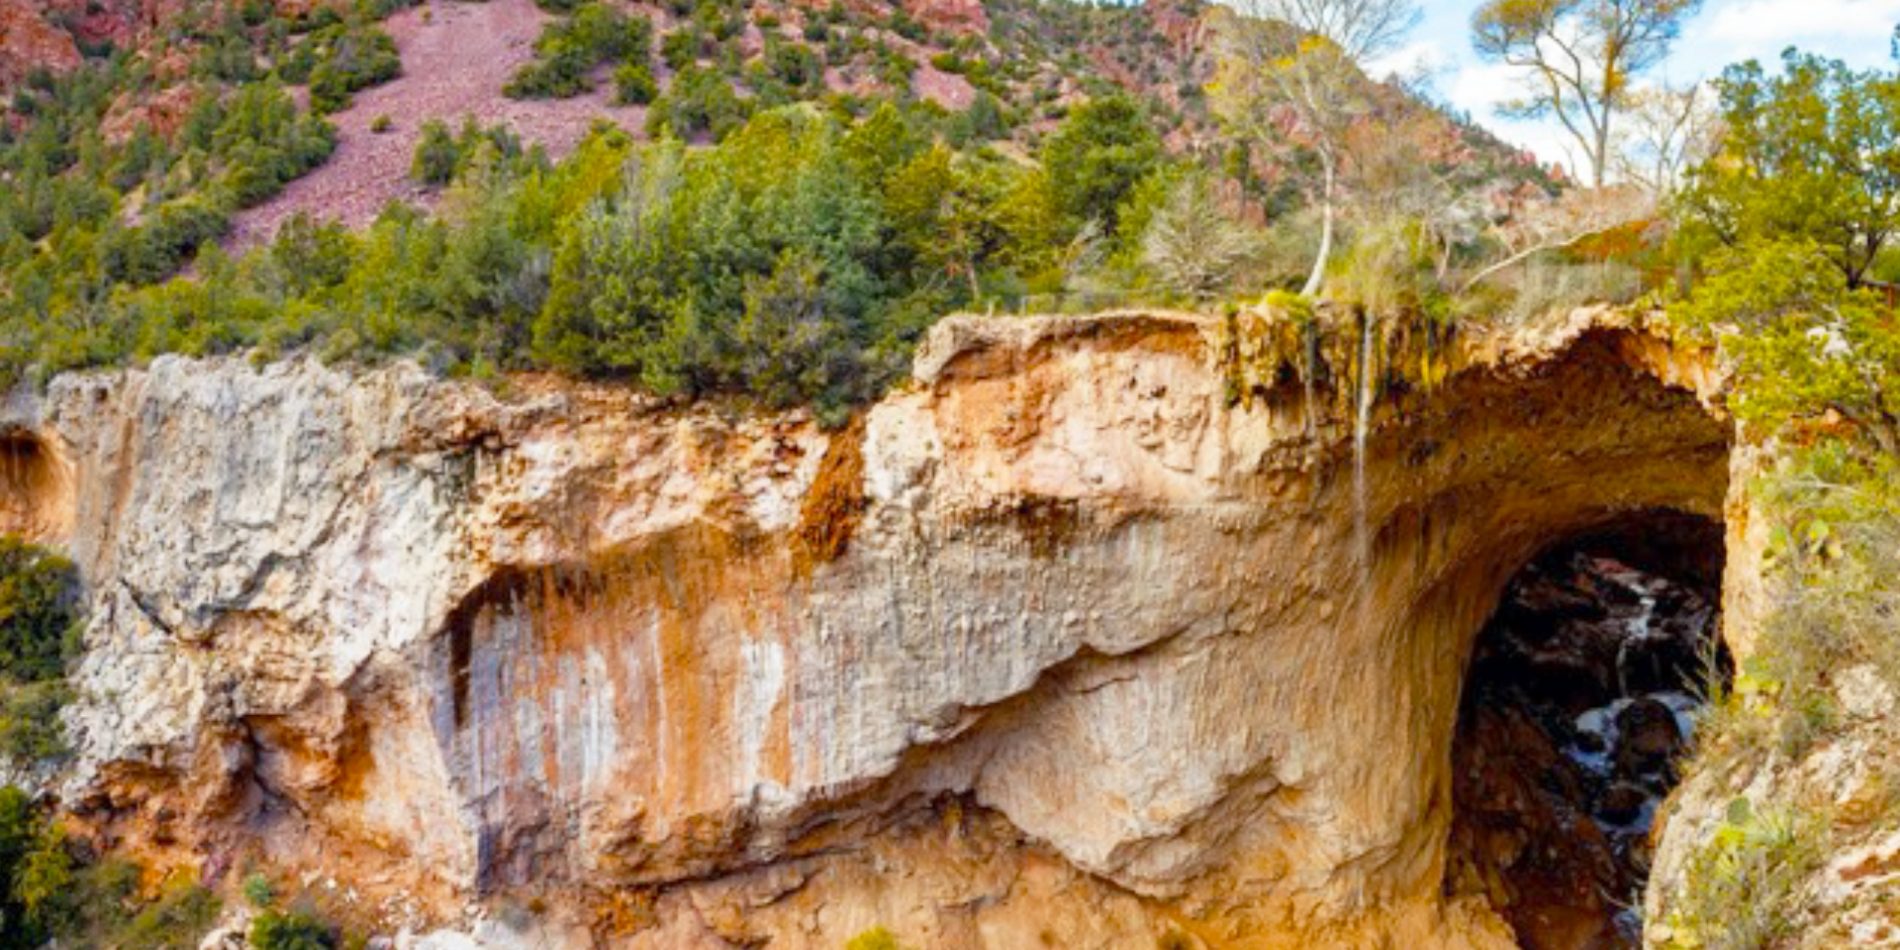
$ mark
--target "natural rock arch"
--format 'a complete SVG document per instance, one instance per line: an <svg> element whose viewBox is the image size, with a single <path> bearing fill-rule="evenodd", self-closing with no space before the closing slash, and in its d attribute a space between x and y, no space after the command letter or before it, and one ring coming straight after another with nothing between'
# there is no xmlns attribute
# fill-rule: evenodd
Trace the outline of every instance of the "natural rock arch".
<svg viewBox="0 0 1900 950"><path fill-rule="evenodd" d="M1078 867L1156 901L1212 892L1227 895L1211 916L1245 932L1302 934L1359 916L1390 928L1389 909L1436 903L1450 815L1448 760L1467 655L1509 576L1544 547L1660 507L1719 518L1726 491L1729 426L1678 381L1649 336L1623 327L1591 327L1533 354L1471 364L1434 392L1414 392L1381 405L1357 481L1349 439L1305 440L1298 389L1230 403L1200 322L1152 318L997 327L952 323L919 361L922 384L872 411L851 469L863 471L864 498L820 505L855 515L817 565L775 533L674 532L553 569L549 600L482 597L458 609L508 636L490 658L488 695L538 696L548 719L490 718L487 737L442 729L452 749L520 748L555 765L561 781L464 765L482 783L487 839L536 845L554 821L563 872L584 876L613 865L631 886L806 862L845 826L863 833L956 795ZM638 750L632 771L565 742L543 724L578 709L573 674L551 674L598 655L595 669L631 671L612 691L618 714L572 712L596 724L646 724L605 744ZM644 776L664 776L650 794L565 827L559 819L606 788L637 789ZM446 651L449 684L470 664L467 648ZM510 849L513 867L550 870ZM1365 521L1366 561L1351 542Z"/></svg>
<svg viewBox="0 0 1900 950"><path fill-rule="evenodd" d="M296 820L246 826L274 855L401 893L475 895L543 888L551 903L645 907L623 933L658 946L689 945L697 926L737 942L767 935L829 947L880 921L916 943L958 945L966 927L1022 943L1050 925L1115 943L1180 925L1220 940L1265 945L1348 944L1385 933L1450 943L1499 936L1481 909L1443 902L1452 728L1471 644L1511 574L1544 547L1632 512L1664 508L1719 518L1726 498L1730 428L1709 406L1706 362L1615 315L1595 311L1547 334L1466 346L1433 387L1389 388L1356 455L1349 411L1308 403L1297 375L1235 386L1220 320L1179 315L943 321L918 359L914 380L835 433L798 416L737 420L709 407L657 407L623 391L536 380L506 399L400 365L375 371L158 360L150 370L55 381L43 405L89 504L80 563L99 598L81 694L136 697L136 712L90 705L72 801L111 800L101 822L177 813L214 832L248 819L180 789L245 786L245 758L218 754L232 723L274 724L238 731L267 763L287 749L330 757L271 787Z"/></svg>

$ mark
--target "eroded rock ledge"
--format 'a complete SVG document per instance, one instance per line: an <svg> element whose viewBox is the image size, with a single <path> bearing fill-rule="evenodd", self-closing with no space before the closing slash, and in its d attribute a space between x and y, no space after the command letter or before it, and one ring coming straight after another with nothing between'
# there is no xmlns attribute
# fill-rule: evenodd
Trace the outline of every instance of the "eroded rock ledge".
<svg viewBox="0 0 1900 950"><path fill-rule="evenodd" d="M1704 404L1715 387L1706 361L1603 310L1549 331L1467 348L1441 385L1380 399L1359 458L1346 418L1291 383L1235 397L1218 357L1219 321L1176 313L942 322L918 358L915 380L836 433L795 414L768 419L661 405L615 389L521 378L499 393L400 365L366 371L162 358L143 370L66 377L8 404L5 453L34 463L4 480L6 525L61 546L81 565L93 611L71 724L79 755L50 785L93 833L219 876L256 857L344 879L380 912L432 923L485 896L544 897L555 943L602 937L668 947L773 936L775 946L832 946L877 923L929 946L1121 945L1174 932L1265 947L1393 936L1454 946L1503 942L1509 933L1484 907L1442 898L1452 725L1471 642L1510 574L1544 547L1634 510L1723 514L1731 428Z"/></svg>

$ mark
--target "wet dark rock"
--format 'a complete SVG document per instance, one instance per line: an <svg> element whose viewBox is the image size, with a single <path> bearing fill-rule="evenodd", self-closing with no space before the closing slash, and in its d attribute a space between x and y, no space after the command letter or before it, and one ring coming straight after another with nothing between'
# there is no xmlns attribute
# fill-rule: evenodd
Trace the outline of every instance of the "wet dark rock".
<svg viewBox="0 0 1900 950"><path fill-rule="evenodd" d="M1453 753L1455 809L1448 888L1478 883L1514 929L1521 945L1539 950L1636 947L1641 925L1617 900L1639 890L1649 870L1649 825L1672 783L1685 740L1676 713L1698 685L1715 625L1712 600L1692 586L1632 567L1618 558L1573 550L1541 559L1516 577L1474 649Z"/></svg>
<svg viewBox="0 0 1900 950"><path fill-rule="evenodd" d="M1642 813L1645 805L1650 801L1652 793L1644 787L1624 782L1619 782L1609 786L1597 799L1596 814L1601 821L1617 825L1629 825L1636 821Z"/></svg>
<svg viewBox="0 0 1900 950"><path fill-rule="evenodd" d="M1591 658L1573 653L1551 652L1529 658L1520 671L1535 685L1531 695L1571 716L1602 705L1614 697L1612 672L1600 663L1591 662Z"/></svg>
<svg viewBox="0 0 1900 950"><path fill-rule="evenodd" d="M1588 754L1601 754L1609 751L1609 746L1604 736L1594 732L1582 731L1576 731L1571 744L1579 751Z"/></svg>
<svg viewBox="0 0 1900 950"><path fill-rule="evenodd" d="M1618 738L1615 758L1619 774L1657 773L1673 759L1681 747L1683 738L1673 712L1668 706L1653 698L1645 697L1635 700L1618 714L1616 721Z"/></svg>
<svg viewBox="0 0 1900 950"><path fill-rule="evenodd" d="M1551 617L1564 616L1599 620L1604 614L1602 602L1591 590L1581 588L1575 584L1542 575L1531 578L1514 592L1509 608L1512 615L1526 615L1534 617Z"/></svg>
<svg viewBox="0 0 1900 950"><path fill-rule="evenodd" d="M1665 631L1665 635L1631 638L1627 643L1619 662L1620 680L1628 691L1635 693L1657 692L1677 688L1683 683L1692 681L1698 673L1701 661L1698 655L1698 646L1685 636L1673 635Z"/></svg>

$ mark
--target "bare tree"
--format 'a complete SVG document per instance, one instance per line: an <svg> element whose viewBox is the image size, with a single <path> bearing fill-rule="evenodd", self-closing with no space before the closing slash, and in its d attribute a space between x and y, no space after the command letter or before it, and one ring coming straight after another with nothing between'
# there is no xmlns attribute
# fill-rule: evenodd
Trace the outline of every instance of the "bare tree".
<svg viewBox="0 0 1900 950"><path fill-rule="evenodd" d="M1235 0L1233 13L1218 21L1220 66L1213 88L1215 108L1232 130L1260 141L1274 141L1290 129L1313 149L1321 167L1318 197L1322 215L1321 241L1302 293L1313 295L1319 292L1333 245L1342 142L1345 132L1358 117L1370 111L1366 80L1359 67L1370 58L1391 49L1419 19L1413 0Z"/></svg>
<svg viewBox="0 0 1900 950"><path fill-rule="evenodd" d="M1416 113L1376 127L1361 127L1348 136L1348 150L1357 188L1353 203L1354 233L1389 242L1398 233L1410 246L1407 265L1429 260L1432 282L1444 286L1457 253L1476 247L1490 222L1488 213L1498 181L1461 157L1462 142L1434 114ZM1391 278L1355 274L1361 297L1377 283Z"/></svg>
<svg viewBox="0 0 1900 950"><path fill-rule="evenodd" d="M1702 0L1487 0L1472 17L1473 45L1483 58L1521 68L1526 73L1527 95L1503 109L1508 114L1521 117L1554 116L1579 146L1590 167L1592 183L1602 186L1610 169L1613 117L1629 103L1632 78L1660 62L1679 33L1682 21L1698 9Z"/></svg>
<svg viewBox="0 0 1900 950"><path fill-rule="evenodd" d="M1589 190L1575 189L1565 192L1555 200L1532 208L1499 223L1492 230L1492 235L1504 249L1503 256L1475 271L1459 286L1457 292L1462 295L1493 275L1545 252L1566 248L1641 219L1654 210L1653 196L1634 185Z"/></svg>
<svg viewBox="0 0 1900 950"><path fill-rule="evenodd" d="M1688 170L1711 155L1716 147L1718 124L1707 90L1699 84L1678 88L1665 83L1637 90L1630 95L1626 128L1617 137L1619 144L1615 160L1620 178L1643 187L1663 199L1674 193Z"/></svg>
<svg viewBox="0 0 1900 950"><path fill-rule="evenodd" d="M1157 209L1143 235L1142 261L1163 286L1200 302L1215 298L1227 287L1254 247L1253 236L1223 208L1205 174L1191 173L1173 186L1165 203Z"/></svg>

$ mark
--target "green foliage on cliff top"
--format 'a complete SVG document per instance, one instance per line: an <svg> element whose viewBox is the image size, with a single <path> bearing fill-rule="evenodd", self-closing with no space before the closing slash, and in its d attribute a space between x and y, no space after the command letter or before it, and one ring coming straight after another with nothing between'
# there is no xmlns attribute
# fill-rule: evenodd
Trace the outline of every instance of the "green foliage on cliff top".
<svg viewBox="0 0 1900 950"><path fill-rule="evenodd" d="M1737 370L1729 401L1749 437L1772 447L1771 466L1748 487L1768 538L1762 580L1768 607L1730 690L1716 689L1685 778L1703 796L1742 795L1728 817L1694 845L1679 889L1663 896L1669 945L1687 947L1775 946L1814 921L1808 882L1824 856L1856 843L1855 834L1891 831L1899 818L1891 794L1879 813L1837 823L1814 809L1854 790L1815 786L1829 770L1809 767L1829 749L1865 747L1864 767L1883 779L1900 774L1900 761L1883 758L1884 738L1865 748L1867 730L1839 709L1846 675L1877 677L1887 691L1900 689L1900 644L1893 621L1900 613L1900 321L1888 289L1874 286L1896 270L1888 244L1900 219L1893 210L1900 164L1900 75L1850 71L1840 64L1790 51L1777 77L1750 63L1730 69L1718 85L1728 136L1720 152L1692 174L1683 241L1700 256L1699 278L1668 314L1686 334L1718 342Z"/></svg>
<svg viewBox="0 0 1900 950"><path fill-rule="evenodd" d="M1715 251L1708 257L1708 274L1690 297L1671 305L1670 315L1682 325L1717 339L1736 362L1737 386L1731 406L1758 434L1771 434L1796 426L1846 425L1881 452L1900 455L1900 320L1879 292L1853 288L1820 245L1802 238L1748 243Z"/></svg>
<svg viewBox="0 0 1900 950"><path fill-rule="evenodd" d="M11 370L68 368L172 352L213 353L255 346L268 356L304 346L331 358L417 352L439 367L478 370L547 367L580 374L634 380L660 393L744 393L771 407L811 403L832 417L901 373L917 334L937 315L994 296L1061 289L1069 278L1088 212L1152 170L1159 157L1146 146L1127 152L1121 138L1152 139L1118 124L1112 135L1096 135L1085 112L1070 136L1083 160L1045 168L993 154L956 153L944 145L934 113L888 105L857 124L805 105L762 112L714 147L637 143L616 129L600 129L558 166L470 128L454 139L436 128L418 155L418 173L433 181L456 175L437 217L393 207L362 235L294 220L272 246L233 260L212 247L199 256L195 278L111 294L81 324L30 321L12 326ZM1087 242L1133 241L1136 236L1088 229ZM1090 196L1069 215L1058 206L1058 194Z"/></svg>
<svg viewBox="0 0 1900 950"><path fill-rule="evenodd" d="M1887 269L1882 254L1900 224L1900 73L1852 70L1842 62L1790 49L1784 54L1781 73L1772 75L1754 60L1729 67L1716 82L1724 133L1719 153L1695 171L1684 199L1693 229L1728 247L1781 242L1812 243L1853 287Z"/></svg>
<svg viewBox="0 0 1900 950"><path fill-rule="evenodd" d="M1718 340L1738 363L1735 409L1760 435L1844 425L1880 453L1900 455L1900 323L1891 300L1868 284L1899 269L1888 246L1900 225L1900 73L1849 70L1843 63L1789 50L1780 73L1771 76L1754 60L1729 68L1717 84L1725 133L1718 152L1694 170L1684 199L1685 225L1681 242L1701 259L1702 278L1682 300L1671 303L1670 314L1680 325Z"/></svg>
<svg viewBox="0 0 1900 950"><path fill-rule="evenodd" d="M375 22L407 0L378 0L289 16L262 4L222 6L192 1L152 31L151 48L98 57L65 77L38 75L15 93L0 131L0 315L0 382L176 352L215 353L256 346L262 359L305 348L332 357L417 353L434 367L482 370L546 366L637 380L667 393L744 389L771 406L810 400L831 415L894 377L922 321L956 308L1091 309L1137 301L1212 301L1280 279L1263 218L1297 212L1301 147L1190 146L1213 133L1199 87L1206 72L1201 41L1177 35L1200 10L1194 3L1158 10L1002 0L984 5L988 32L928 27L895 4L798 10L770 3L667 3L667 16L581 0L545 0L552 17L510 92L526 97L574 95L610 72L620 101L645 104L648 136L700 146L785 123L777 109L802 102L835 140L875 127L901 147L900 163L825 172L803 153L789 159L798 188L711 181L745 166L757 142L684 153L667 206L733 216L653 239L686 261L683 276L650 267L636 279L556 295L556 263L573 262L582 233L627 249L627 226L614 188L583 189L551 216L531 207L573 171L506 154L485 159L446 126L429 125L412 174L435 188L460 178L440 217L394 208L366 234L341 235L305 222L283 229L278 246L234 261L221 249L236 211L262 203L331 155L335 132L320 116L401 70L392 40ZM1510 180L1548 180L1473 127L1391 90L1383 96ZM108 134L129 108L153 107L154 123ZM782 228L760 210L778 201L805 217ZM193 58L188 76L158 68L168 50ZM1158 220L1168 233L1151 255L1143 236ZM801 135L798 148L819 152L834 146ZM1300 233L1305 224L1292 217L1271 233ZM763 237L720 233L752 222ZM584 311L542 311L557 298Z"/></svg>

